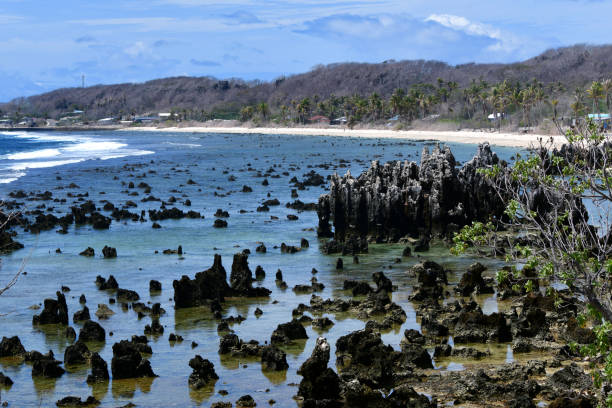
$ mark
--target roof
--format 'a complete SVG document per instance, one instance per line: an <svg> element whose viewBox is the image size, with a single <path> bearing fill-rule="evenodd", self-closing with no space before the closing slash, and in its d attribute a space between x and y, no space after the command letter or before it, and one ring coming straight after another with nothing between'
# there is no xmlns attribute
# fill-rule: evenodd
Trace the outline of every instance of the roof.
<svg viewBox="0 0 612 408"><path fill-rule="evenodd" d="M611 119L611 115L608 113L598 113L596 114L588 114L588 118L590 119L603 120L607 120Z"/></svg>
<svg viewBox="0 0 612 408"><path fill-rule="evenodd" d="M330 119L324 116L320 115L317 115L310 118L310 121L329 121Z"/></svg>

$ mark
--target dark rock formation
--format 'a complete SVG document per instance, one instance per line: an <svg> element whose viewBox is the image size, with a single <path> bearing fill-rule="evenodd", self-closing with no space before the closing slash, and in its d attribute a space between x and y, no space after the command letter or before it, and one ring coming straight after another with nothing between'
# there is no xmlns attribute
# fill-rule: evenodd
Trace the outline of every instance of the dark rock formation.
<svg viewBox="0 0 612 408"><path fill-rule="evenodd" d="M343 290L351 290L353 296L366 295L374 291L368 283L363 281L345 280L343 284Z"/></svg>
<svg viewBox="0 0 612 408"><path fill-rule="evenodd" d="M61 361L55 360L51 354L50 356L43 356L39 359L35 360L32 369L32 376L38 376L50 378L58 378L66 372L61 366L60 368Z"/></svg>
<svg viewBox="0 0 612 408"><path fill-rule="evenodd" d="M239 398L236 402L236 407L239 408L251 408L256 406L256 404L253 398L249 395L244 395Z"/></svg>
<svg viewBox="0 0 612 408"><path fill-rule="evenodd" d="M376 291L377 293L381 292L385 292L389 294L393 291L393 286L391 280L386 277L383 272L376 272L372 274L372 276L373 280L377 287Z"/></svg>
<svg viewBox="0 0 612 408"><path fill-rule="evenodd" d="M112 375L114 379L150 377L156 377L151 367L150 362L141 356L139 347L132 341L123 340L113 345L113 356L111 366Z"/></svg>
<svg viewBox="0 0 612 408"><path fill-rule="evenodd" d="M109 381L109 376L107 363L104 361L98 353L93 353L91 356L91 374L87 378L87 384L104 381Z"/></svg>
<svg viewBox="0 0 612 408"><path fill-rule="evenodd" d="M226 221L222 219L215 219L213 225L214 228L226 228L228 225L227 221Z"/></svg>
<svg viewBox="0 0 612 408"><path fill-rule="evenodd" d="M271 291L265 288L252 286L253 279L251 270L249 269L248 262L248 255L243 253L236 253L233 259L232 270L230 276L230 284L233 291L237 296L256 297L264 297L270 295Z"/></svg>
<svg viewBox="0 0 612 408"><path fill-rule="evenodd" d="M75 343L67 347L64 354L64 366L82 364L86 363L91 356L91 353L86 345L82 341L78 341Z"/></svg>
<svg viewBox="0 0 612 408"><path fill-rule="evenodd" d="M97 406L101 403L95 397L91 396L87 397L84 401L80 398L75 396L67 396L56 402L56 407L65 407L69 408L80 407L92 407Z"/></svg>
<svg viewBox="0 0 612 408"><path fill-rule="evenodd" d="M177 308L193 307L205 304L211 301L223 301L226 296L244 296L251 297L268 296L271 292L265 288L252 286L253 279L251 271L248 266L248 255L244 253L239 253L234 255L232 270L230 277L231 286L226 282L227 274L222 264L220 255L215 255L213 266L207 270L196 274L195 279L191 280L187 276L183 276L180 280L173 282L175 304Z"/></svg>
<svg viewBox="0 0 612 408"><path fill-rule="evenodd" d="M57 299L44 299L44 308L41 314L33 316L33 324L59 324L68 325L68 311L64 294L56 291Z"/></svg>
<svg viewBox="0 0 612 408"><path fill-rule="evenodd" d="M571 397L559 397L551 402L548 406L548 408L594 408L593 401L585 397L569 398Z"/></svg>
<svg viewBox="0 0 612 408"><path fill-rule="evenodd" d="M325 338L319 337L312 354L302 365L296 373L303 376L298 389L298 396L303 397L305 406L334 406L332 402L340 399L340 380L338 376L328 365L330 357L330 346Z"/></svg>
<svg viewBox="0 0 612 408"><path fill-rule="evenodd" d="M0 343L0 358L5 357L12 357L24 355L27 353L21 342L18 336L14 336L9 338L3 337Z"/></svg>
<svg viewBox="0 0 612 408"><path fill-rule="evenodd" d="M463 275L459 283L455 289L461 296L468 296L476 290L479 293L493 293L494 291L492 287L487 285L483 279L482 274L487 268L477 262L469 266L467 271Z"/></svg>
<svg viewBox="0 0 612 408"><path fill-rule="evenodd" d="M182 279L173 281L174 293L174 299L176 308L182 308L198 306L202 305L212 300L223 301L225 296L231 295L231 289L226 280L227 276L226 272L222 264L221 256L216 254L214 257L214 264L207 270L196 274L195 279L191 280L186 276L182 276Z"/></svg>
<svg viewBox="0 0 612 408"><path fill-rule="evenodd" d="M349 172L343 177L333 174L329 193L320 197L317 209L319 219L318 234L322 237L332 237L330 221L333 221L334 230L333 237L336 242L345 243L366 237L376 242L395 242L405 235L421 236L433 233L449 233L474 220L481 220L503 214L504 206L494 193L492 183L479 173L477 169L497 164L498 159L487 143L479 145L475 158L464 165L461 170L457 170L455 159L448 147L441 149L437 144L431 153L424 147L420 166L413 162L392 162L382 165L375 161L368 170L355 179Z"/></svg>
<svg viewBox="0 0 612 408"><path fill-rule="evenodd" d="M13 382L10 377L7 376L0 372L0 387L9 387L13 385Z"/></svg>
<svg viewBox="0 0 612 408"><path fill-rule="evenodd" d="M92 247L88 247L80 253L78 254L82 256L87 256L91 257L95 255L95 251Z"/></svg>
<svg viewBox="0 0 612 408"><path fill-rule="evenodd" d="M75 312L73 316L73 322L76 323L82 321L90 320L90 314L89 310L87 306L84 306L82 310Z"/></svg>
<svg viewBox="0 0 612 408"><path fill-rule="evenodd" d="M159 281L155 280L151 280L149 283L149 288L150 292L158 292L162 290L162 285Z"/></svg>
<svg viewBox="0 0 612 408"><path fill-rule="evenodd" d="M373 388L378 388L390 384L392 380L393 374L394 361L396 357L396 353L392 347L383 343L380 334L376 333L371 330L366 328L366 329L353 332L339 338L336 344L336 354L337 356L336 365L342 373L342 378L347 380L356 379L361 383Z"/></svg>
<svg viewBox="0 0 612 408"><path fill-rule="evenodd" d="M117 290L116 297L117 295L117 300L121 301L134 302L140 300L140 297L137 292L127 289L118 288Z"/></svg>
<svg viewBox="0 0 612 408"><path fill-rule="evenodd" d="M264 370L279 371L285 370L289 367L286 358L286 353L273 345L269 345L264 347L262 351L261 363Z"/></svg>
<svg viewBox="0 0 612 408"><path fill-rule="evenodd" d="M208 383L216 381L219 378L214 369L214 365L208 359L204 359L199 355L197 355L189 361L189 365L193 370L189 377L188 381L190 386L196 389L199 389L207 385Z"/></svg>
<svg viewBox="0 0 612 408"><path fill-rule="evenodd" d="M98 275L96 278L96 284L100 290L113 290L118 289L119 286L118 283L113 275L109 276L108 280L107 280L101 276Z"/></svg>
<svg viewBox="0 0 612 408"><path fill-rule="evenodd" d="M104 246L103 250L102 248L102 251L104 258L115 258L117 257L117 253L116 248L111 247L107 246Z"/></svg>
<svg viewBox="0 0 612 408"><path fill-rule="evenodd" d="M306 331L302 325L294 318L291 322L280 324L278 325L276 330L272 333L271 338L271 344L284 344L291 343L291 341L301 339L307 339L308 337Z"/></svg>
<svg viewBox="0 0 612 408"><path fill-rule="evenodd" d="M84 324L80 331L79 336L79 341L105 341L105 329L96 322L89 320L84 323Z"/></svg>
<svg viewBox="0 0 612 408"><path fill-rule="evenodd" d="M465 310L460 313L454 331L454 343L484 343L492 341L495 342L505 342L513 340L510 327L507 322L505 316L501 313L493 313L485 316L479 307L477 310L471 311Z"/></svg>
<svg viewBox="0 0 612 408"><path fill-rule="evenodd" d="M261 357L263 353L264 347L260 346L259 342L252 340L246 342L238 338L238 336L232 333L227 334L221 339L219 347L219 354L226 355L224 354L229 354L234 357L238 357L242 358L247 357Z"/></svg>

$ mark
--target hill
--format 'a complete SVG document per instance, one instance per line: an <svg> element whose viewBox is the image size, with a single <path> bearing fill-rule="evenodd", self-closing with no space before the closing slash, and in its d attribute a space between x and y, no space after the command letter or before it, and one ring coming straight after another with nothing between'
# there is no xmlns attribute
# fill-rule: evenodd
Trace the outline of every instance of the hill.
<svg viewBox="0 0 612 408"><path fill-rule="evenodd" d="M325 99L331 95L346 96L357 94L365 96L375 92L384 98L389 98L396 88L408 88L419 83L435 83L438 78L457 83L460 88L468 86L473 80L482 80L493 83L505 80L524 82L535 80L545 83L559 83L569 90L608 75L612 69L612 45L599 46L578 45L546 51L537 57L511 64L480 64L472 63L453 66L437 61L386 61L382 63L340 63L317 67L309 72L280 78L269 82L254 81L248 82L238 79L219 80L211 77L176 77L154 80L143 83L135 83L60 89L39 95L14 100L0 106L0 110L8 114L18 110L23 114L55 118L74 109L84 110L88 118L93 119L116 115L137 114L185 109L212 112L218 117L236 115L243 106L266 102L272 108L288 104L306 97Z"/></svg>

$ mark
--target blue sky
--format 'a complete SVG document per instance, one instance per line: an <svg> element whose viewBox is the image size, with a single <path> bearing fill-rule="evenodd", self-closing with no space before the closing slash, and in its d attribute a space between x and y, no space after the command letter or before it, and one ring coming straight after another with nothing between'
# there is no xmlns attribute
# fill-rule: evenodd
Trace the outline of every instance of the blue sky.
<svg viewBox="0 0 612 408"><path fill-rule="evenodd" d="M86 84L136 82L168 76L188 75L270 80L281 75L304 72L316 65L347 61L378 62L390 59L438 59L453 64L469 62L511 62L531 57L549 48L580 43L612 43L612 32L609 28L612 15L612 0L471 0L340 0L61 0L0 0L0 102L53 89L80 85L82 73L86 78Z"/></svg>

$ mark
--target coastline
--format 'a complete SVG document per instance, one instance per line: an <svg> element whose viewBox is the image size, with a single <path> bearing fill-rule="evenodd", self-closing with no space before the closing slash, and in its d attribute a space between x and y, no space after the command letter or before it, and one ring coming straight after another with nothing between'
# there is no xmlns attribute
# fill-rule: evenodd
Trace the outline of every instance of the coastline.
<svg viewBox="0 0 612 408"><path fill-rule="evenodd" d="M426 140L437 140L443 142L451 142L473 144L488 142L492 145L527 148L537 146L540 140L553 139L553 146L558 147L565 143L565 137L545 135L509 133L501 133L470 131L435 131L415 130L399 131L387 129L360 129L332 128L274 128L266 127L258 128L236 127L203 127L139 127L118 129L122 131L144 131L197 133L222 133L233 134L298 135L367 138L380 138L421 141Z"/></svg>

